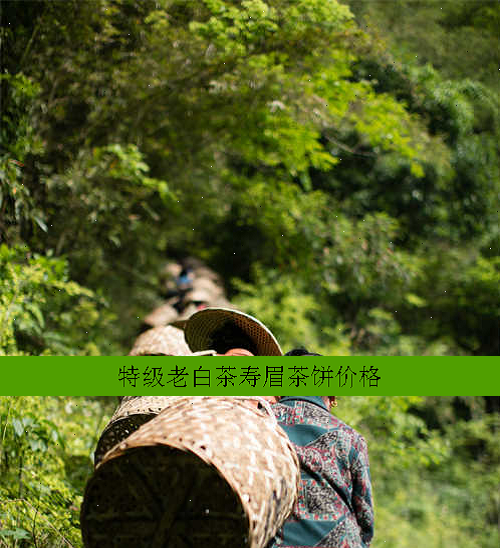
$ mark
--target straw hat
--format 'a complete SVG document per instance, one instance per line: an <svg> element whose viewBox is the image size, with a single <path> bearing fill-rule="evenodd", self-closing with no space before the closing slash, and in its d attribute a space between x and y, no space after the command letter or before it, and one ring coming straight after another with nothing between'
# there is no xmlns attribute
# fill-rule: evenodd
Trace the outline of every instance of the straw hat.
<svg viewBox="0 0 500 548"><path fill-rule="evenodd" d="M282 356L283 354L278 342L269 329L257 319L251 316L235 310L220 308L206 308L197 312L190 317L186 325L184 330L186 342L193 352L211 349L213 344L212 337L213 333L218 330L226 324L234 324L242 330L250 339L253 343L257 351L257 355L264 356Z"/></svg>
<svg viewBox="0 0 500 548"><path fill-rule="evenodd" d="M212 279L205 277L196 277L193 281L192 285L193 289L198 289L202 290L203 289L216 294L223 294L224 290L222 284L217 282Z"/></svg>
<svg viewBox="0 0 500 548"><path fill-rule="evenodd" d="M208 290L205 288L195 288L194 288L186 294L186 300L190 302L213 302L215 298L222 294L219 292L215 292Z"/></svg>
<svg viewBox="0 0 500 548"><path fill-rule="evenodd" d="M220 275L211 269L205 266L201 266L194 269L195 279L194 281L199 278L204 278L209 279L215 283L219 285L223 285L222 279Z"/></svg>

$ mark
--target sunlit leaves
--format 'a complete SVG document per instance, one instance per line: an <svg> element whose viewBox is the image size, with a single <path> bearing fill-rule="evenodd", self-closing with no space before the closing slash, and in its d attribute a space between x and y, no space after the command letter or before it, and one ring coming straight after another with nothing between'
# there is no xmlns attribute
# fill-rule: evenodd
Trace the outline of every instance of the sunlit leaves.
<svg viewBox="0 0 500 548"><path fill-rule="evenodd" d="M0 355L29 353L38 354L44 353L61 354L97 354L98 333L109 319L109 313L104 311L104 303L91 291L68 279L67 264L63 259L47 258L31 254L27 248L8 248L4 244L0 248Z"/></svg>

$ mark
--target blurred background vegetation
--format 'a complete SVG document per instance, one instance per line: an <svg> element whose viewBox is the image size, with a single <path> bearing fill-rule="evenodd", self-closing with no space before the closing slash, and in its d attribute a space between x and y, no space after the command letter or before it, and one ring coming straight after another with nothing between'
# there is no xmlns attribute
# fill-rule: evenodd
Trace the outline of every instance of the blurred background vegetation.
<svg viewBox="0 0 500 548"><path fill-rule="evenodd" d="M368 440L375 500L376 533L372 548L498 548L500 537L500 397L471 397L374 396L370 397L342 397L335 411L339 417L358 429ZM85 484L92 472L92 454L98 438L116 405L116 397L31 397L2 396L0 400L0 548L81 548L79 513Z"/></svg>
<svg viewBox="0 0 500 548"><path fill-rule="evenodd" d="M495 1L457 1L215 0L123 0L6 2L1 2L0 291L0 354L126 354L144 315L160 300L158 274L166 261L196 255L223 276L230 301L270 326L286 349L302 344L325 354L433 355L499 354L500 265L499 190L499 52L500 4Z"/></svg>

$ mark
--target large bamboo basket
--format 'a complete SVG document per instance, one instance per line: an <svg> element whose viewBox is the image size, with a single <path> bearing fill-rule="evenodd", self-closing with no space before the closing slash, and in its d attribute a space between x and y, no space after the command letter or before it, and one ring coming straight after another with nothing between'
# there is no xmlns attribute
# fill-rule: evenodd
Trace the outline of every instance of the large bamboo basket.
<svg viewBox="0 0 500 548"><path fill-rule="evenodd" d="M192 353L185 341L184 334L182 330L172 326L159 326L147 330L138 337L135 341L133 347L129 353L130 356L158 355L177 356L191 355Z"/></svg>
<svg viewBox="0 0 500 548"><path fill-rule="evenodd" d="M174 400L180 397L156 396L125 396L116 410L111 419L99 438L95 452L94 458L96 466L100 462L106 453L116 445L124 440L141 426L155 417Z"/></svg>
<svg viewBox="0 0 500 548"><path fill-rule="evenodd" d="M95 464L97 465L106 453L118 443L126 438L143 424L158 415L169 403L174 397L159 396L155 397L137 396L124 397L98 441L95 453ZM182 330L171 326L163 326L150 329L143 333L137 338L129 355L133 356L156 355L192 355L184 339L184 334Z"/></svg>
<svg viewBox="0 0 500 548"><path fill-rule="evenodd" d="M291 511L298 492L299 466L294 450L286 435L273 418L246 402L235 398L219 397L177 397L162 413L144 425L105 455L86 488L81 515L82 537L87 548L265 548Z"/></svg>

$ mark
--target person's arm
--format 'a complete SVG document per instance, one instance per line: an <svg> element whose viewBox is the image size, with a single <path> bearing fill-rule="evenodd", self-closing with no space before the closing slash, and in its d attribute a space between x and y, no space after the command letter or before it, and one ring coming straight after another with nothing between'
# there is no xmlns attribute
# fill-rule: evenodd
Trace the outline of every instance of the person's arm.
<svg viewBox="0 0 500 548"><path fill-rule="evenodd" d="M367 446L363 437L359 436L352 449L351 456L351 473L353 485L352 498L352 502L356 518L361 531L361 537L367 548L370 544L374 533L374 518L371 483L368 454Z"/></svg>

